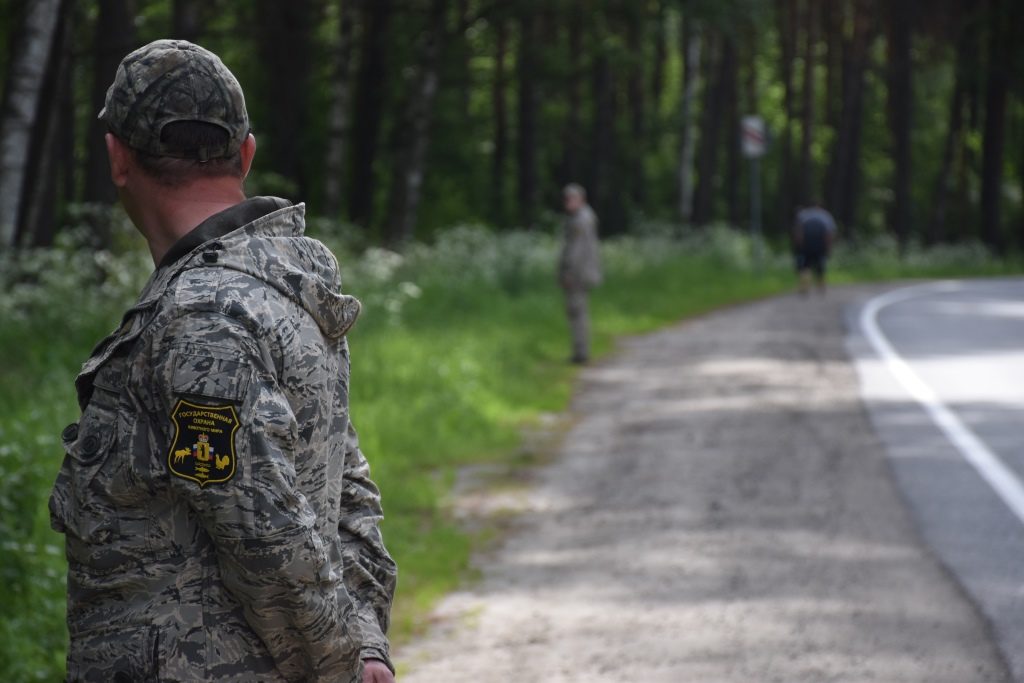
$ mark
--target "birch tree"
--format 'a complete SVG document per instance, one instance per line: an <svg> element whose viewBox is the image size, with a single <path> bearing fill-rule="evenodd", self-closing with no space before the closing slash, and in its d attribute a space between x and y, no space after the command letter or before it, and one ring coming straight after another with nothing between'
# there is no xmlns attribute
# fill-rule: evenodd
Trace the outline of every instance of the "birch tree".
<svg viewBox="0 0 1024 683"><path fill-rule="evenodd" d="M14 240L14 245L38 247L51 246L56 229L61 198L68 202L71 197L61 197L60 178L62 171L65 176L73 172L72 165L65 166L66 155L62 154L61 143L67 144L71 130L61 127L67 121L63 114L70 106L71 81L70 77L71 47L69 27L69 17L72 0L64 0L60 4L50 52L47 57L41 97L36 121L33 126L16 230Z"/></svg>
<svg viewBox="0 0 1024 683"><path fill-rule="evenodd" d="M696 29L691 19L687 18L683 26L683 68L682 99L680 107L681 148L679 158L678 180L679 194L679 218L685 225L692 221L694 184L692 171L694 162L696 121L695 108L696 94L699 87L700 64L702 49L702 40L700 31Z"/></svg>
<svg viewBox="0 0 1024 683"><path fill-rule="evenodd" d="M27 3L20 33L21 38L11 60L0 116L0 246L14 246L26 177L26 170L32 137L32 131L38 120L46 67L56 34L62 0L32 0Z"/></svg>

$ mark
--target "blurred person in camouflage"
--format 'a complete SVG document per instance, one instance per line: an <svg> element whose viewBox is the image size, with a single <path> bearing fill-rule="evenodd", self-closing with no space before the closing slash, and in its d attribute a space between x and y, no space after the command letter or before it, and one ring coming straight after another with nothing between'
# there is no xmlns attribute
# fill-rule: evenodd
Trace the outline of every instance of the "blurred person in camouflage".
<svg viewBox="0 0 1024 683"><path fill-rule="evenodd" d="M584 365L589 359L589 327L588 294L590 289L600 284L602 278L600 263L597 216L587 202L585 189L577 184L569 184L563 190L563 199L566 216L564 227L564 239L558 266L559 282L565 293L568 318L572 336L572 354L569 361Z"/></svg>
<svg viewBox="0 0 1024 683"><path fill-rule="evenodd" d="M341 293L337 260L322 243L304 236L304 207L273 197L246 198L242 188L256 149L240 85L217 56L189 42L161 40L133 52L122 60L99 117L106 123L111 175L126 211L147 242L156 268L136 304L126 312L119 327L98 345L75 381L82 416L62 432L66 455L50 499L51 525L65 534L68 569L68 681L329 681L333 683L394 682L386 635L397 570L379 535L382 506L348 414L349 354L345 335L360 313L359 301Z"/></svg>
<svg viewBox="0 0 1024 683"><path fill-rule="evenodd" d="M819 293L824 294L826 287L826 271L827 263L835 238L837 227L833 216L817 202L813 202L808 206L799 208L795 219L792 233L799 281L799 292L805 296L810 292L813 277Z"/></svg>

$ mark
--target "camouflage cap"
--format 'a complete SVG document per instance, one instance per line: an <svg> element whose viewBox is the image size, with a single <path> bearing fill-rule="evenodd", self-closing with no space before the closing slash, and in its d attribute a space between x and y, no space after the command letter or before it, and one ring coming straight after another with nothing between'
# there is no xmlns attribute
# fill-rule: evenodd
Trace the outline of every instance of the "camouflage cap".
<svg viewBox="0 0 1024 683"><path fill-rule="evenodd" d="M154 155L205 160L230 156L237 153L250 130L242 89L235 77L215 54L189 41L164 39L155 41L127 55L119 66L113 83L107 91L105 105L97 118L106 122L111 132L134 149ZM216 125L228 132L228 141L225 145L194 150L171 149L161 141L161 133L165 125L181 121L199 121Z"/></svg>

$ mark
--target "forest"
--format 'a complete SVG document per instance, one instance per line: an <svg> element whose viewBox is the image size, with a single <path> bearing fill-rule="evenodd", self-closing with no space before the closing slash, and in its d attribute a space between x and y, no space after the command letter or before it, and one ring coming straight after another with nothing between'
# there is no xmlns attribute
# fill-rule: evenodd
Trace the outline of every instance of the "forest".
<svg viewBox="0 0 1024 683"><path fill-rule="evenodd" d="M720 306L787 292L793 285L787 236L797 206L818 200L835 214L841 230L829 277L835 284L903 278L1021 274L1024 238L1024 3L1011 0L0 0L0 365L0 681L61 681L66 647L64 539L51 529L47 501L63 456L60 430L79 416L72 380L92 346L117 323L153 269L145 245L115 202L98 113L122 56L157 37L188 38L218 53L244 86L258 152L245 190L307 202L308 230L338 254L346 290L364 302L363 313L352 333L352 413L385 505L384 534L401 570L391 635L400 646L428 626L433 602L474 576L472 554L501 536L508 519L463 521L453 510L453 493L466 471L493 472L496 487L522 484L525 471L551 456L530 434L566 410L573 388L563 302L555 281L562 186L583 183L600 218L605 284L591 297L595 355L607 355L621 335L643 333ZM764 156L745 157L740 123L754 115L766 124Z"/></svg>
<svg viewBox="0 0 1024 683"><path fill-rule="evenodd" d="M567 181L586 185L606 234L627 233L647 217L698 227L718 222L743 227L750 223L751 165L740 152L740 118L758 114L767 122L767 154L757 167L763 194L759 217L769 238L783 238L796 205L818 200L834 212L849 240L886 232L901 245L979 240L997 254L1024 243L1024 53L1022 4L1013 0L330 0L0 0L0 88L0 241L7 247L48 246L71 215L88 217L97 249L110 245L109 214L99 209L113 203L100 124L94 119L122 55L159 36L191 39L219 53L245 87L260 152L248 190L307 202L310 214L328 219L357 244L397 247L461 223L530 228L547 224Z"/></svg>

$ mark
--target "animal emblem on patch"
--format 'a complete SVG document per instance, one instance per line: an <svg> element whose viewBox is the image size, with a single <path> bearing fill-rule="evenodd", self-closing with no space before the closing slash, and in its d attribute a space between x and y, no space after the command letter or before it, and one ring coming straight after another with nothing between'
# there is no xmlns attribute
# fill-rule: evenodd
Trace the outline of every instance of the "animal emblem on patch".
<svg viewBox="0 0 1024 683"><path fill-rule="evenodd" d="M179 477L196 482L202 487L208 484L228 482L236 472L235 434L240 425L233 405L200 405L182 399L177 402L170 416L175 428L175 433L168 454L167 462L170 472Z"/></svg>

